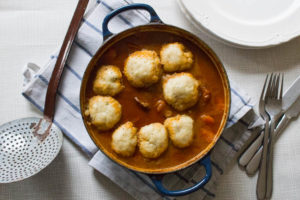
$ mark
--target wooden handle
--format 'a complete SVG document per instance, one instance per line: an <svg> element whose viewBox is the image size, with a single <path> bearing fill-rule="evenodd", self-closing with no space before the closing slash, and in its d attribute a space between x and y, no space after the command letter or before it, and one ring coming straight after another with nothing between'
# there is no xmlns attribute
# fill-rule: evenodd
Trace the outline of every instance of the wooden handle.
<svg viewBox="0 0 300 200"><path fill-rule="evenodd" d="M61 48L54 68L50 79L46 95L44 111L44 118L46 118L50 121L53 121L55 109L56 94L57 92L61 76L67 59L73 42L75 38L77 32L80 26L81 21L84 14L89 1L90 0L79 0L75 11L70 24Z"/></svg>

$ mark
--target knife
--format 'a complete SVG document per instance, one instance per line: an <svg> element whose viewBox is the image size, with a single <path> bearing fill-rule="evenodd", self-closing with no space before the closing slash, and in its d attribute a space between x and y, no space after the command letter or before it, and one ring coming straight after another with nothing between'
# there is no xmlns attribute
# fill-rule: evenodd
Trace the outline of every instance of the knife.
<svg viewBox="0 0 300 200"><path fill-rule="evenodd" d="M296 118L299 116L300 110L300 97L298 97L298 98L286 111L279 122L274 133L274 137L276 141L278 139L280 135L292 119ZM246 170L247 174L252 175L256 172L259 166L260 161L262 153L262 146L260 146L259 150L258 150L248 164L247 163Z"/></svg>
<svg viewBox="0 0 300 200"><path fill-rule="evenodd" d="M246 148L245 152L241 155L238 161L238 164L243 168L247 167L246 166L262 144L263 136L263 134L261 134L255 139L256 138L251 138L251 140L255 140L254 142L252 141L246 143L250 146ZM283 114L283 116L286 111L297 99L300 95L300 89L299 91L300 85L300 76L299 76L288 89L285 93L283 99L282 106ZM264 124L264 120L260 118L253 123L253 124L248 127L248 129L252 129L256 127L260 126ZM263 129L262 127L260 133Z"/></svg>
<svg viewBox="0 0 300 200"><path fill-rule="evenodd" d="M287 90L284 95L283 97L282 104L282 109L284 113L296 100L299 97L300 93L300 89L299 91L300 85L300 75L292 84ZM259 117L255 122L249 125L248 129L252 129L255 127L256 127L260 126L264 124L264 120L263 119Z"/></svg>

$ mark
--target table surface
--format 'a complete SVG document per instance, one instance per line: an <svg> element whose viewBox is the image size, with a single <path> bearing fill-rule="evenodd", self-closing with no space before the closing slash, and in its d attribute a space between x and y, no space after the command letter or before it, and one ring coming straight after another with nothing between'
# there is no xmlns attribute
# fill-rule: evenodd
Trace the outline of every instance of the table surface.
<svg viewBox="0 0 300 200"><path fill-rule="evenodd" d="M22 78L22 68L29 61L42 65L46 62L52 52L59 47L67 29L77 2L76 0L54 0L50 1L32 0L11 0L7 1L1 0L0 5L0 87L1 94L0 107L0 124L18 118L30 116L41 116L40 112L31 105L21 96ZM129 195L105 177L87 165L88 159L71 141L65 139L62 150L54 162L40 173L26 180L16 183L0 185L0 200L17 199L97 199L133 199ZM239 84L256 102L259 96L266 73L277 71L285 73L285 86L289 86L300 74L300 38L272 48L256 50L246 50L228 46L213 40L195 29L185 18L178 6L176 0L157 1L153 0L137 0L137 2L145 2L153 6L164 22L178 26L193 32L210 45L224 63L230 78ZM299 199L300 193L300 167L300 146L298 145L300 124L298 119L290 124L276 145L274 159L274 186L273 199ZM227 200L238 199L256 199L255 191L257 176L249 177L234 163L218 182L217 199Z"/></svg>

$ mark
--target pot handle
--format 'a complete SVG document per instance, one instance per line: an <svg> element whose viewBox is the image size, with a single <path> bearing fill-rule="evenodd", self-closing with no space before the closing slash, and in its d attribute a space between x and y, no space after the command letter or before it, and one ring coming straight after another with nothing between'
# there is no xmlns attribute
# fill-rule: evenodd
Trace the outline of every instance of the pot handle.
<svg viewBox="0 0 300 200"><path fill-rule="evenodd" d="M108 24L111 19L118 14L128 10L138 9L142 9L148 11L150 15L150 23L163 23L157 14L152 7L146 4L136 3L134 4L130 4L119 8L111 12L105 17L102 25L103 37L103 41L104 41L109 37L113 35L113 33L108 30Z"/></svg>
<svg viewBox="0 0 300 200"><path fill-rule="evenodd" d="M150 177L153 182L158 190L163 194L169 196L180 196L189 194L196 191L204 186L210 179L212 174L212 170L211 163L209 155L208 155L199 161L199 163L205 167L206 173L206 174L202 180L201 180L197 183L189 188L188 188L181 190L170 191L165 188L162 183L163 175L151 175Z"/></svg>

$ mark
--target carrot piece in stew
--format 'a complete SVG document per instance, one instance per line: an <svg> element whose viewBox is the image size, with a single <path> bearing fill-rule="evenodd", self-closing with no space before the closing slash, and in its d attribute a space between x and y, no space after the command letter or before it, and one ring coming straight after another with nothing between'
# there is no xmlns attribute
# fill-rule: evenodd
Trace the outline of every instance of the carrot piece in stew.
<svg viewBox="0 0 300 200"><path fill-rule="evenodd" d="M202 117L200 117L203 122L208 125L211 125L215 123L215 120L212 116L204 114L202 115L200 116Z"/></svg>

